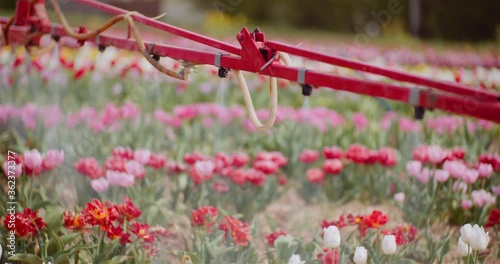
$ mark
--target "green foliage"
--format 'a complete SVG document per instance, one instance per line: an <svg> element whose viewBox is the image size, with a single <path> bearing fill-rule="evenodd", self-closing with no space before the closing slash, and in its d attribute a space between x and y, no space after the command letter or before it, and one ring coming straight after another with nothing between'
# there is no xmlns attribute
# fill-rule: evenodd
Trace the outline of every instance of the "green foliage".
<svg viewBox="0 0 500 264"><path fill-rule="evenodd" d="M12 10L14 9L16 4L16 0L2 0L0 3L0 9L5 9Z"/></svg>

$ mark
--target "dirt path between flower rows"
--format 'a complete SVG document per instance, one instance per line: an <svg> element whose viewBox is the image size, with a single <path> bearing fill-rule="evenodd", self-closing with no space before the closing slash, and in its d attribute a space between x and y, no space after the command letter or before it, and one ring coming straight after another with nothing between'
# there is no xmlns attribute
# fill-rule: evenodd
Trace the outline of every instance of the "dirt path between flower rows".
<svg viewBox="0 0 500 264"><path fill-rule="evenodd" d="M387 226L388 229L404 222L402 214L397 206L389 204L371 205L367 205L357 201L353 201L343 205L336 205L332 203L325 203L307 204L294 189L290 189L277 200L267 207L265 211L256 215L255 219L258 232L253 239L253 244L258 248L259 256L265 255L265 236L272 232L271 226L274 224L280 229L284 230L289 234L300 239L305 242L311 242L321 231L321 224L323 220L337 220L342 214L346 215L351 214L366 214L370 213L374 210L378 210L390 216ZM173 223L169 228L175 235L164 241L166 248L182 249L184 244L182 235L188 238L191 231L190 220L186 217L180 217L177 219L172 219ZM453 240L451 246L451 250L445 258L445 263L456 263L456 255L454 251L456 244ZM443 237L445 231L442 226L437 226L432 228L432 233L435 234L435 238ZM165 253L161 252L162 258L167 259L172 263L177 263L177 259L172 256ZM342 233L347 234L356 229L352 227L347 227L342 230Z"/></svg>

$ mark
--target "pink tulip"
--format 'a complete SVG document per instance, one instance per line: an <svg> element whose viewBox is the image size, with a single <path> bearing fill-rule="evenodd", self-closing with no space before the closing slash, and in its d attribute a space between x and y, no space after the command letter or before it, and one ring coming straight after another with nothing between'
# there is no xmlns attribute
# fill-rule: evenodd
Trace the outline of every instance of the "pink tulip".
<svg viewBox="0 0 500 264"><path fill-rule="evenodd" d="M357 131L361 131L365 129L368 125L368 120L364 114L362 113L355 113L352 117L352 121L357 130Z"/></svg>
<svg viewBox="0 0 500 264"><path fill-rule="evenodd" d="M427 149L428 158L431 163L436 165L442 163L445 159L447 156L448 152L439 146L433 145L435 146L429 146Z"/></svg>
<svg viewBox="0 0 500 264"><path fill-rule="evenodd" d="M116 156L124 158L128 160L131 159L133 159L134 153L129 147L127 147L117 146L119 147L115 147L112 151L113 156Z"/></svg>
<svg viewBox="0 0 500 264"><path fill-rule="evenodd" d="M14 113L15 113L17 109L15 106L8 104L6 105L0 105L0 123L4 123L5 124Z"/></svg>
<svg viewBox="0 0 500 264"><path fill-rule="evenodd" d="M492 194L488 192L483 189L479 190L476 190L471 192L472 199L475 205L479 207L494 205L496 201L496 199Z"/></svg>
<svg viewBox="0 0 500 264"><path fill-rule="evenodd" d="M119 120L121 115L120 111L114 104L110 103L109 103L105 105L102 118L101 119L101 123L105 126L109 126L113 124Z"/></svg>
<svg viewBox="0 0 500 264"><path fill-rule="evenodd" d="M408 163L407 161L406 168L407 172L410 176L414 176L417 177L420 173L422 167L422 163L419 161L409 161Z"/></svg>
<svg viewBox="0 0 500 264"><path fill-rule="evenodd" d="M239 167L243 167L245 165L249 162L249 155L244 152L237 152L232 155L232 165L239 168Z"/></svg>
<svg viewBox="0 0 500 264"><path fill-rule="evenodd" d="M204 160L206 161L198 161L194 164L194 168L197 174L198 175L202 178L209 178L212 174L214 172L215 166L214 162L213 162L209 160Z"/></svg>
<svg viewBox="0 0 500 264"><path fill-rule="evenodd" d="M172 116L166 113L162 110L160 109L156 109L153 115L155 119L160 122L167 126L175 128L181 127L182 125L182 119Z"/></svg>
<svg viewBox="0 0 500 264"><path fill-rule="evenodd" d="M103 192L107 191L107 190L109 186L109 182L104 178L97 178L99 179L92 180L90 183L93 190L97 192Z"/></svg>
<svg viewBox="0 0 500 264"><path fill-rule="evenodd" d="M142 149L136 149L134 153L134 160L142 164L146 164L149 162L151 154L150 151Z"/></svg>
<svg viewBox="0 0 500 264"><path fill-rule="evenodd" d="M134 175L123 172L109 170L107 171L106 172L106 178L108 181L110 185L115 186L128 187L132 186L135 180L135 179Z"/></svg>
<svg viewBox="0 0 500 264"><path fill-rule="evenodd" d="M18 108L20 117L26 127L30 129L35 129L37 124L37 113L38 109L37 108L34 104L30 103L19 109Z"/></svg>
<svg viewBox="0 0 500 264"><path fill-rule="evenodd" d="M227 109L220 109L214 113L219 122L224 125L229 125L232 120L232 116L230 112L229 113Z"/></svg>
<svg viewBox="0 0 500 264"><path fill-rule="evenodd" d="M438 182L442 183L446 182L449 178L449 172L444 170L436 170L434 174L434 179Z"/></svg>
<svg viewBox="0 0 500 264"><path fill-rule="evenodd" d="M424 168L416 177L421 183L425 184L429 181L430 173L428 168Z"/></svg>
<svg viewBox="0 0 500 264"><path fill-rule="evenodd" d="M44 170L51 170L64 162L64 152L62 149L61 151L55 150L48 150L44 157L42 164Z"/></svg>
<svg viewBox="0 0 500 264"><path fill-rule="evenodd" d="M323 155L325 158L326 159L341 159L343 155L343 151L340 147L336 146L332 146L330 147L324 147L323 150Z"/></svg>
<svg viewBox="0 0 500 264"><path fill-rule="evenodd" d="M42 155L39 152L38 150L34 149L33 150L27 151L24 154L24 165L28 168L32 170L40 169L43 161Z"/></svg>
<svg viewBox="0 0 500 264"><path fill-rule="evenodd" d="M107 170L106 173L106 178L108 182L111 186L120 186L121 184L122 178L121 174L122 172L110 170Z"/></svg>
<svg viewBox="0 0 500 264"><path fill-rule="evenodd" d="M491 164L481 163L480 163L477 169L478 173L479 173L479 177L484 178L489 178L493 172L493 168Z"/></svg>
<svg viewBox="0 0 500 264"><path fill-rule="evenodd" d="M405 193L401 192L397 192L399 193L394 194L394 200L399 203L403 203L405 199Z"/></svg>
<svg viewBox="0 0 500 264"><path fill-rule="evenodd" d="M399 127L401 131L406 132L417 132L421 130L421 126L420 123L414 121L414 120L407 118L403 118L403 117L399 119Z"/></svg>
<svg viewBox="0 0 500 264"><path fill-rule="evenodd" d="M271 152L269 152L270 156L271 156L271 160L277 164L279 168L283 168L288 162L288 160L281 152L275 151Z"/></svg>
<svg viewBox="0 0 500 264"><path fill-rule="evenodd" d="M9 165L7 160L3 164L3 170L5 174L6 177L11 176L15 176L13 177L18 178L22 173L22 164L19 164ZM10 166L11 168L8 167ZM12 168L13 167L15 168Z"/></svg>
<svg viewBox="0 0 500 264"><path fill-rule="evenodd" d="M212 187L216 192L223 193L230 191L230 188L227 182L225 181L218 181L213 183Z"/></svg>
<svg viewBox="0 0 500 264"><path fill-rule="evenodd" d="M325 160L322 166L323 171L328 174L337 174L341 172L343 168L343 165L341 160L337 159L328 159L326 160Z"/></svg>
<svg viewBox="0 0 500 264"><path fill-rule="evenodd" d="M302 151L299 156L299 161L303 163L313 163L318 159L319 155L318 151L309 149L306 149Z"/></svg>
<svg viewBox="0 0 500 264"><path fill-rule="evenodd" d="M324 173L321 169L317 168L311 168L307 170L306 175L307 179L312 183L322 183L324 178Z"/></svg>
<svg viewBox="0 0 500 264"><path fill-rule="evenodd" d="M393 121L397 116L398 115L394 112L385 112L381 120L380 125L383 130L387 130L391 125Z"/></svg>
<svg viewBox="0 0 500 264"><path fill-rule="evenodd" d="M412 152L412 156L413 160L419 161L423 163L427 162L429 158L428 155L428 146L424 145L419 145L421 146L417 146Z"/></svg>
<svg viewBox="0 0 500 264"><path fill-rule="evenodd" d="M464 173L467 169L466 165L462 162L463 161L457 160L452 161L446 160L443 165L443 169L449 172L450 176L456 179L462 178L464 174Z"/></svg>
<svg viewBox="0 0 500 264"><path fill-rule="evenodd" d="M122 173L121 176L122 178L120 186L123 187L130 187L134 185L135 179L134 175L133 175L126 173Z"/></svg>
<svg viewBox="0 0 500 264"><path fill-rule="evenodd" d="M489 121L483 120L479 120L478 119L477 124L480 126L484 129L486 130L490 130L494 125L494 123Z"/></svg>
<svg viewBox="0 0 500 264"><path fill-rule="evenodd" d="M279 169L278 165L274 162L271 160L259 160L255 162L254 161L253 168L264 173L268 175L276 173Z"/></svg>
<svg viewBox="0 0 500 264"><path fill-rule="evenodd" d="M124 104L123 104L119 110L122 118L127 119L135 119L139 117L140 113L140 108L136 105L133 103L129 101L128 101Z"/></svg>
<svg viewBox="0 0 500 264"><path fill-rule="evenodd" d="M496 186L492 186L491 188L493 193L498 196L500 195L500 185Z"/></svg>
<svg viewBox="0 0 500 264"><path fill-rule="evenodd" d="M197 114L197 111L196 106L190 105L185 105L183 106L178 106L174 107L173 112L175 116L181 119L187 119L189 120L195 118Z"/></svg>
<svg viewBox="0 0 500 264"><path fill-rule="evenodd" d="M58 105L51 105L44 108L39 109L39 113L44 122L45 126L49 128L56 126L61 120L63 118L63 114Z"/></svg>
<svg viewBox="0 0 500 264"><path fill-rule="evenodd" d="M50 163L54 164L59 165L63 163L65 158L64 152L63 150L57 151L59 150L48 150L46 154L46 160L50 161Z"/></svg>
<svg viewBox="0 0 500 264"><path fill-rule="evenodd" d="M143 164L140 163L135 160L130 160L125 163L125 171L129 174L133 175L135 178L140 179L144 178L145 174L145 172Z"/></svg>
<svg viewBox="0 0 500 264"><path fill-rule="evenodd" d="M465 183L470 184L472 184L476 182L478 178L479 174L477 170L473 169L466 169L463 174L462 179Z"/></svg>
<svg viewBox="0 0 500 264"><path fill-rule="evenodd" d="M458 191L462 191L463 195L464 194L467 192L468 186L465 182L460 181L456 181L453 183L452 190L453 192Z"/></svg>
<svg viewBox="0 0 500 264"><path fill-rule="evenodd" d="M254 169L249 169L244 172L244 174L245 180L255 186L262 186L264 183L266 179L266 175L262 172L258 170Z"/></svg>
<svg viewBox="0 0 500 264"><path fill-rule="evenodd" d="M89 124L90 129L95 133L99 133L105 130L105 124L100 120L90 120L88 126Z"/></svg>
<svg viewBox="0 0 500 264"><path fill-rule="evenodd" d="M471 200L467 199L463 199L461 203L461 207L465 210L469 210L472 206L473 204Z"/></svg>

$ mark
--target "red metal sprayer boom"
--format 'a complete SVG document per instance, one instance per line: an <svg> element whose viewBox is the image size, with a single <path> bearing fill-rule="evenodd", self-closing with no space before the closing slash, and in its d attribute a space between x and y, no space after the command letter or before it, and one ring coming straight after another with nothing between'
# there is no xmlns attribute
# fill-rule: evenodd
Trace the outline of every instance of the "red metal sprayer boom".
<svg viewBox="0 0 500 264"><path fill-rule="evenodd" d="M39 45L40 35L51 34L54 39L64 36L79 37L80 43L91 42L101 47L113 46L118 48L145 53L147 48L148 61L158 68L157 61L159 57L169 57L183 62L187 65L207 64L219 67L219 77L225 77L228 70L243 71L284 79L301 84L305 95L310 94L312 88L324 87L403 102L413 105L416 110L421 112L425 109L438 109L500 123L500 95L456 83L434 80L397 70L379 67L343 58L323 54L275 41L267 41L264 34L258 30L250 32L244 27L236 36L242 48L170 25L142 15L92 0L74 0L74 1L116 16L110 25L125 19L134 33L134 23L140 23L217 49L222 52L212 52L141 41L139 35L134 35L135 39L116 37L102 33L106 28L88 32L84 27L69 30L67 26L52 23L45 14L45 0L18 0L15 14L12 19L0 18L3 35L0 35L0 46L2 37L7 45L19 45L34 46ZM397 81L413 84L408 86L355 79L317 71L313 69L302 68L280 63L280 58L284 53L325 63L383 76ZM164 69L161 71L178 79L185 79L185 72L177 73Z"/></svg>

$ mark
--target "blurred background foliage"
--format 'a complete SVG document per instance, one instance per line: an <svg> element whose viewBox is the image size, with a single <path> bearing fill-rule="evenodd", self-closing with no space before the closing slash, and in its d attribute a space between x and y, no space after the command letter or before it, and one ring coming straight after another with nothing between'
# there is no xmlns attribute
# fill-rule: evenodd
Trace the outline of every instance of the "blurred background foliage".
<svg viewBox="0 0 500 264"><path fill-rule="evenodd" d="M205 9L215 8L219 5L223 12L234 14L243 14L251 20L295 27L322 29L334 32L355 33L355 27L362 28L369 22L374 20L372 11L377 13L387 9L391 1L397 2L403 9L401 13L394 16L391 23L402 23L404 31L409 32L409 19L410 7L409 0L272 0L194 0ZM420 27L418 36L425 38L461 41L472 41L495 40L500 22L500 0L479 0L475 1L455 0L420 0ZM235 6L224 11L224 7L231 7L231 2Z"/></svg>
<svg viewBox="0 0 500 264"><path fill-rule="evenodd" d="M410 32L410 1L417 1L420 8L419 16L420 20L417 36L426 39L438 39L456 41L485 41L498 39L500 31L500 0L477 0L473 1L459 0L318 0L175 0L104 0L116 5L121 5L125 8L139 8L146 3L158 2L159 5L176 3L189 4L193 5L196 11L209 17L214 11L222 15L232 17L245 18L251 23L291 27L305 29L316 29L342 33L359 33L355 30L363 30L370 21L377 21L372 14L388 10L388 6L392 1L402 7L402 12L393 16L389 24L384 27L382 32L390 31L395 28L403 32ZM0 9L11 10L15 7L16 0L1 0ZM190 8L185 17L195 16ZM154 12L161 13L156 7ZM200 21L201 26L207 21ZM60 0L66 3L70 0Z"/></svg>

